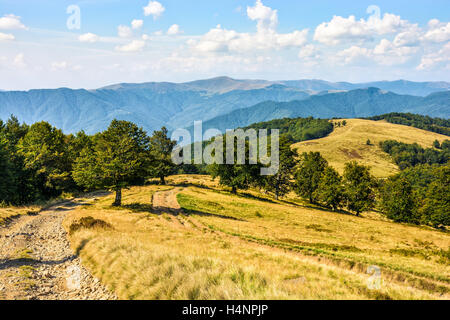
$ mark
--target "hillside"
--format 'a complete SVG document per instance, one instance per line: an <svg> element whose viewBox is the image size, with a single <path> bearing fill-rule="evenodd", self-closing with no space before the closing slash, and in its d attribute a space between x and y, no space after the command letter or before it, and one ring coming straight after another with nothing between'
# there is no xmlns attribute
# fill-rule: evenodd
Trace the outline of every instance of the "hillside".
<svg viewBox="0 0 450 320"><path fill-rule="evenodd" d="M279 81L251 80L238 80L225 77L183 83L156 82L137 84L116 84L94 90L61 88L24 91L0 91L0 119L5 120L13 113L21 121L32 123L44 120L61 129L66 133L75 133L82 130L90 134L104 130L113 119L126 120L136 123L149 132L165 126L170 130L192 126L194 120L211 121L210 125L223 129L247 126L253 123L286 117L304 117L313 116L322 118L341 117L366 117L391 112L410 112L446 118L450 117L449 110L449 92L450 84L438 82L423 83L407 82L379 82L367 84L333 83L317 80ZM376 86L381 89L366 89L370 86ZM406 93L415 95L400 95ZM426 97L421 95L432 94ZM337 93L329 92L346 91Z"/></svg>
<svg viewBox="0 0 450 320"><path fill-rule="evenodd" d="M86 267L109 288L113 288L119 299L447 299L449 291L449 274L446 268L449 236L444 232L389 222L374 213L366 213L363 218L325 211L287 201L273 201L257 191L235 196L221 189L208 176L175 176L170 179L170 186L135 187L124 192L124 207L117 209L111 208L112 195L85 200L83 205L70 211L64 225L67 231L80 218L89 216L109 223L115 229L83 228L70 234L72 248L77 248ZM380 268L379 287L368 289L372 277L367 272L369 266Z"/></svg>
<svg viewBox="0 0 450 320"><path fill-rule="evenodd" d="M390 92L386 92L376 88L368 88L336 93L312 96L301 101L281 102L267 101L248 108L236 110L230 113L214 118L203 123L203 129L216 128L223 132L227 129L231 129L239 127L245 127L253 123L268 121L287 117L290 118L302 117L329 118L355 118L368 117L393 112L408 112L445 118L450 118L450 91L437 93L431 95L426 97L420 97L404 95L400 95Z"/></svg>
<svg viewBox="0 0 450 320"><path fill-rule="evenodd" d="M430 148L435 140L443 141L449 138L443 135L411 127L388 123L384 121L376 121L356 119L347 119L347 125L344 127L337 127L329 136L317 140L297 143L293 146L300 152L320 152L329 162L334 167L342 173L346 162L354 160L372 167L372 173L378 177L386 177L398 171L397 167L390 158L388 154L384 153L379 146L379 142L387 140L395 140L406 143L417 143L426 148ZM370 146L366 144L368 138L371 142ZM343 120L335 120L340 122Z"/></svg>

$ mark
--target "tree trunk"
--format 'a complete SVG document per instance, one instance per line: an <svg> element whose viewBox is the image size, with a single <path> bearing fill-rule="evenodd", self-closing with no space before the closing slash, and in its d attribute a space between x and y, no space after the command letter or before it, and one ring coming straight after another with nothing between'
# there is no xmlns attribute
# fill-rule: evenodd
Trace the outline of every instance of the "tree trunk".
<svg viewBox="0 0 450 320"><path fill-rule="evenodd" d="M113 206L118 207L122 206L121 205L122 199L122 190L121 188L117 188L116 190L116 194L115 201L113 204Z"/></svg>
<svg viewBox="0 0 450 320"><path fill-rule="evenodd" d="M237 193L237 188L236 187L232 187L232 194L236 195Z"/></svg>
<svg viewBox="0 0 450 320"><path fill-rule="evenodd" d="M279 190L277 187L275 191L275 196L276 200L279 200Z"/></svg>
<svg viewBox="0 0 450 320"><path fill-rule="evenodd" d="M161 185L165 185L166 184L165 179L165 177L163 176L161 177L160 178Z"/></svg>

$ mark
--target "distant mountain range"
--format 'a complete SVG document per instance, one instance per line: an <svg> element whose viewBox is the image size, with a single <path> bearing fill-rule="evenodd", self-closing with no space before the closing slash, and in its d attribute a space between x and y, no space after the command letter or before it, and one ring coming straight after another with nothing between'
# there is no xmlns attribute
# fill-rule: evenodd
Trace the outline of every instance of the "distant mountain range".
<svg viewBox="0 0 450 320"><path fill-rule="evenodd" d="M344 92L321 95L316 95L304 100L287 102L266 101L251 107L237 110L203 122L203 130L214 128L225 132L226 129L230 129L247 126L254 123L283 118L310 117L321 118L360 118L394 112L404 112L443 118L449 118L450 112L450 91L434 93L426 97L421 97L397 94L376 88L360 89Z"/></svg>
<svg viewBox="0 0 450 320"><path fill-rule="evenodd" d="M340 117L359 117L372 116L390 112L411 112L438 117L450 118L450 105L449 98L450 82L433 82L387 81L357 84L343 82L335 83L317 80L279 81L251 80L237 80L226 77L218 78L182 83L167 83L117 84L94 90L75 90L66 88L23 91L0 91L0 119L6 120L11 114L28 123L44 120L68 133L74 133L82 129L91 134L105 129L113 118L132 121L143 127L150 132L164 126L171 130L192 125L194 120L209 121L207 125L218 123L221 127L232 128L256 122L291 116Z"/></svg>

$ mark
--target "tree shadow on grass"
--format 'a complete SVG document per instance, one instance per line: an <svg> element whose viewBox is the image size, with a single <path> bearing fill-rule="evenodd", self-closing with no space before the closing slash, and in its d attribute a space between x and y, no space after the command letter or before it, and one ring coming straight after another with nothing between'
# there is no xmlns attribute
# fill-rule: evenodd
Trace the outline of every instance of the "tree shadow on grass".
<svg viewBox="0 0 450 320"><path fill-rule="evenodd" d="M216 214L209 213L195 210L181 209L185 215L190 216L199 216L214 217L223 219L236 221L247 222L246 220L241 219L233 217Z"/></svg>
<svg viewBox="0 0 450 320"><path fill-rule="evenodd" d="M135 213L153 213L152 209L153 209L151 204L133 203L131 204L122 205L121 208L127 209Z"/></svg>

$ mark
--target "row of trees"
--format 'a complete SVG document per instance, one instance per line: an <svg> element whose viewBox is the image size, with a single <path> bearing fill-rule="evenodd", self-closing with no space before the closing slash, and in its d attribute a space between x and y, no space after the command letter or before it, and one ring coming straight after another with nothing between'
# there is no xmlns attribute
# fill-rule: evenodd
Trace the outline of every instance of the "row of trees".
<svg viewBox="0 0 450 320"><path fill-rule="evenodd" d="M362 212L376 208L394 221L430 225L434 227L450 226L450 166L434 164L418 165L409 168L387 179L375 179L370 172L370 167L361 165L354 161L346 164L342 176L317 152L304 153L299 155L292 149L289 139L282 136L280 140L280 151L279 170L276 175L264 177L259 175L259 171L262 165L210 165L209 170L213 177L219 177L221 185L230 187L235 194L238 189L258 188L272 195L277 199L292 191L309 202L335 211L346 209L358 215Z"/></svg>
<svg viewBox="0 0 450 320"><path fill-rule="evenodd" d="M393 140L390 140L379 143L382 150L390 155L401 170L421 164L446 164L450 159L450 140L446 140L441 144L437 140L433 143L434 148L427 148L425 149L416 143L414 144L407 144Z"/></svg>
<svg viewBox="0 0 450 320"><path fill-rule="evenodd" d="M378 121L381 120L385 120L389 122L394 124L398 124L410 126L429 131L434 132L445 135L450 136L450 120L441 118L434 118L427 116L420 115L408 113L391 113L372 117L366 119Z"/></svg>
<svg viewBox="0 0 450 320"><path fill-rule="evenodd" d="M15 204L24 204L56 197L65 192L81 191L107 188L116 191L116 198L115 205L121 205L121 190L130 185L143 183L150 177L159 178L163 184L165 177L173 173L175 166L171 160L171 153L176 143L168 138L166 128L156 132L150 137L140 128L130 122L114 120L106 131L88 137L83 131L73 135L66 135L60 130L53 127L47 122L39 122L32 125L20 124L16 117L11 117L6 123L0 122L0 203Z"/></svg>
<svg viewBox="0 0 450 320"><path fill-rule="evenodd" d="M260 176L261 164L251 165L235 165L217 164L211 165L209 169L213 178L219 177L220 184L230 187L235 194L238 189L258 188L272 194L277 199L292 191L313 204L318 204L334 210L345 208L354 212L358 215L363 211L371 209L375 202L375 195L376 179L370 175L370 168L351 162L346 164L343 177L336 170L329 166L327 161L317 152L304 153L300 156L291 147L290 140L283 135L280 139L280 147L279 170L274 176Z"/></svg>

